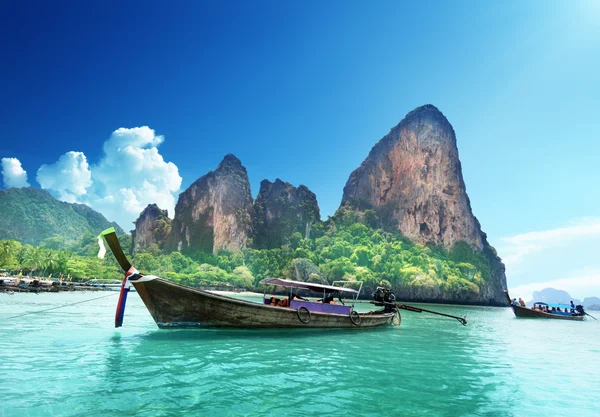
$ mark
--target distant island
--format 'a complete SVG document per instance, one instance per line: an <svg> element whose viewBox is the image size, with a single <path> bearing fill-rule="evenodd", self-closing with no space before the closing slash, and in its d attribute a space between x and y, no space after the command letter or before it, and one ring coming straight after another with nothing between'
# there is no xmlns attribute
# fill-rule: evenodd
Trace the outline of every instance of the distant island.
<svg viewBox="0 0 600 417"><path fill-rule="evenodd" d="M546 288L540 291L534 291L532 295L533 299L526 303L531 306L535 302L544 302L552 304L569 304L572 300L575 305L581 304L586 310L600 310L600 298L596 297L586 297L583 301L571 297L567 291L551 288Z"/></svg>
<svg viewBox="0 0 600 417"><path fill-rule="evenodd" d="M180 194L173 218L155 204L150 204L140 215L130 236L119 230L120 238L131 253L138 268L189 285L225 284L253 289L263 277L280 277L330 283L337 280L362 281L368 293L380 285L392 287L401 300L489 305L505 305L503 291L506 287L505 268L472 212L462 174L454 130L442 113L433 105L425 105L412 111L375 145L360 167L352 172L344 188L342 202L334 216L321 221L317 197L305 185L295 186L280 179L262 181L256 200L252 198L247 171L238 158L227 154L215 170L202 176ZM11 271L19 269L45 274L80 275L115 278L118 268L114 261L93 259L96 234L111 223L91 208L55 201L46 191L34 189L0 191L0 213L4 219L0 224L0 268Z"/></svg>

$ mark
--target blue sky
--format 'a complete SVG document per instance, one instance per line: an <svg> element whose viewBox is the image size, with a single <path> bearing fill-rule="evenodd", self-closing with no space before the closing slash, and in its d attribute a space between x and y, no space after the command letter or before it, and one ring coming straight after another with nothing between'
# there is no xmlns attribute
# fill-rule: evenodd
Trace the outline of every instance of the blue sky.
<svg viewBox="0 0 600 417"><path fill-rule="evenodd" d="M126 186L145 190L134 196L142 206L149 195L168 206L169 198L218 164L226 153L235 153L248 170L254 195L262 179L280 178L295 185L304 184L316 193L324 217L336 211L349 173L360 165L372 146L411 110L426 103L435 104L455 127L466 185L475 214L502 257L507 258L509 285L514 286L587 276L600 283L600 232L590 234L599 223L600 87L600 4L594 1L537 1L493 2L465 1L377 2L373 5L358 1L300 2L261 1L253 2L126 2L27 2L2 5L0 32L3 42L0 157L19 159L30 184L39 186L36 176L56 195L68 201L85 201L109 216L117 212L122 201L106 197L126 182ZM125 155L117 152L120 140L138 140L139 152ZM128 181L122 165L142 165ZM150 166L157 182L140 186ZM549 241L561 231L570 236ZM144 125L153 130L133 130Z"/></svg>

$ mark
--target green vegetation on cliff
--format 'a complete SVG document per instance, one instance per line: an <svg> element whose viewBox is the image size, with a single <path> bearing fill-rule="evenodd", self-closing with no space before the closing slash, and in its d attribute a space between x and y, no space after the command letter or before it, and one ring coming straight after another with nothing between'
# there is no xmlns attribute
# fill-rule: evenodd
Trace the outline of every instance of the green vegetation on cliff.
<svg viewBox="0 0 600 417"><path fill-rule="evenodd" d="M255 286L261 279L268 277L281 277L319 282L341 280L357 280L372 288L382 283L394 287L436 287L446 291L479 294L480 288L489 277L489 266L487 258L475 251L467 243L459 242L449 252L437 246L426 246L415 244L397 234L387 233L368 224L374 222L369 212L362 215L350 210L340 210L333 219L313 225L312 239L305 239L298 231L292 235L288 245L275 249L247 249L235 254L221 252L217 256L196 253L193 260L178 253L162 255L156 247L153 253L137 254L134 262L140 270L154 271L176 281L191 285L199 285L221 281L249 287L246 283L253 282ZM239 268L244 268L244 282L240 280Z"/></svg>
<svg viewBox="0 0 600 417"><path fill-rule="evenodd" d="M397 288L438 288L446 292L479 294L481 287L489 277L489 267L487 259L464 242L459 242L449 252L437 246L415 244L399 235L372 228L376 219L368 212L362 214L349 210L341 210L326 222L318 222L313 227L312 237L307 239L297 232L292 235L287 246L275 249L246 249L236 253L222 252L215 256L198 252L191 257L175 252L165 254L155 244L144 252L135 254L133 262L140 271L155 274L174 281L193 286L229 284L236 287L255 288L260 280L267 277L281 277L319 282L331 282L337 280L361 280L371 289L381 284ZM70 275L77 278L119 278L122 273L111 255L100 261L95 256L98 249L94 236L88 233L81 242L64 250L57 250L54 239L49 239L37 247L12 241L0 241L0 268L16 271L23 269L33 271L35 275L59 274ZM128 236L120 236L126 254L131 252L131 242Z"/></svg>
<svg viewBox="0 0 600 417"><path fill-rule="evenodd" d="M83 234L87 232L97 235L104 229L113 226L121 234L125 232L117 225L108 221L104 216L85 205L68 203L57 200L46 191L35 187L26 188L12 188L0 191L0 239L18 240L23 243L38 245L47 238L54 238L62 246L71 244L80 241Z"/></svg>

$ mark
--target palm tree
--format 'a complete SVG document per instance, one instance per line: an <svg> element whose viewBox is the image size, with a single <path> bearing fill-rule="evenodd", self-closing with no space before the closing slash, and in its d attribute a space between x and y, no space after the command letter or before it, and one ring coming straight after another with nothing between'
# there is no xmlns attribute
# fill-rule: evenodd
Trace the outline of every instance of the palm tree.
<svg viewBox="0 0 600 417"><path fill-rule="evenodd" d="M42 263L44 271L44 276L48 270L49 271L54 272L55 268L58 266L59 262L58 256L56 252L52 250L47 250L42 253Z"/></svg>
<svg viewBox="0 0 600 417"><path fill-rule="evenodd" d="M2 240L0 243L0 265L2 265L9 262L12 258L16 256L18 252L17 242L8 240Z"/></svg>
<svg viewBox="0 0 600 417"><path fill-rule="evenodd" d="M40 268L43 264L43 255L42 250L38 247L31 247L25 252L23 260L23 266L27 267L33 272Z"/></svg>

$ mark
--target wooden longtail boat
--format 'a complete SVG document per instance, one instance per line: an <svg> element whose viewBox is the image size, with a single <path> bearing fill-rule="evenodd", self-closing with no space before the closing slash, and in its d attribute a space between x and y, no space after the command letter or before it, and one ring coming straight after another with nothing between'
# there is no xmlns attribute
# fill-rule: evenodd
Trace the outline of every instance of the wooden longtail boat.
<svg viewBox="0 0 600 417"><path fill-rule="evenodd" d="M292 300L289 307L282 307L236 299L181 285L154 276L144 276L132 282L159 328L204 327L272 328L351 328L355 329L372 327L391 324L396 312L386 312L358 313L349 306L325 304L321 303ZM321 292L323 288L319 285L279 279L279 283L270 282L269 285L289 286L289 288L300 288ZM350 289L338 287L329 287L326 292L342 292Z"/></svg>
<svg viewBox="0 0 600 417"><path fill-rule="evenodd" d="M344 305L341 299L341 293L345 292L353 295L356 302L360 291L349 288L272 278L260 282L265 285L273 285L290 289L289 297L275 306L275 300L263 299L263 303L251 302L221 295L182 285L151 275L140 274L129 262L123 252L113 227L101 233L99 237L100 257L105 253L102 237L106 239L113 254L121 267L125 272L115 318L115 327L122 326L124 312L127 295L133 285L140 296L159 328L221 327L240 328L322 328L363 329L394 324L399 325L401 320L400 309L416 312L425 312L456 319L466 326L466 319L441 313L396 303L393 293L389 289L379 288L374 295L372 303L383 309L367 312L357 312L353 306ZM302 289L324 294L320 301L310 301L294 295L293 289ZM335 296L339 298L340 304L332 302Z"/></svg>
<svg viewBox="0 0 600 417"><path fill-rule="evenodd" d="M555 319L562 320L579 321L583 321L585 313L582 308L578 311L577 315L565 315L554 313L547 313L543 311L535 309L524 307L520 305L514 305L509 295L508 291L504 291L509 305L512 309L516 317L521 318L536 318Z"/></svg>
<svg viewBox="0 0 600 417"><path fill-rule="evenodd" d="M137 291L159 328L222 327L247 328L337 328L358 329L369 328L391 324L395 316L399 325L400 316L396 309L388 307L378 311L358 313L350 306L295 300L290 296L288 307L275 306L267 304L265 299L262 304L233 298L182 285L151 275L140 274L130 263L125 256L113 230L109 229L98 236L102 255L105 251L101 238L105 238L110 248L121 267L126 272L116 313L115 326L120 327L123 321L123 314L127 295L132 285ZM277 279L266 279L263 284L290 288L305 289L325 294L330 299L344 291L358 296L358 291L348 288Z"/></svg>

